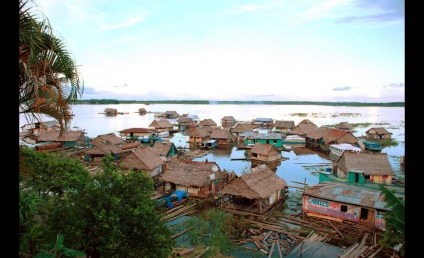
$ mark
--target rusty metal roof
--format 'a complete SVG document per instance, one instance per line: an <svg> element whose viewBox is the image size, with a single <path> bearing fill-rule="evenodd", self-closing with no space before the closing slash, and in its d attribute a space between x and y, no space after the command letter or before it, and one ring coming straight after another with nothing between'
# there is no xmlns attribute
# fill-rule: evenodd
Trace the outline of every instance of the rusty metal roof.
<svg viewBox="0 0 424 258"><path fill-rule="evenodd" d="M359 206L363 207L372 208L380 210L391 210L386 207L385 196L380 190L374 190L342 183L328 182L324 182L311 187L305 190L304 195L310 196L323 199L346 204L350 204Z"/></svg>

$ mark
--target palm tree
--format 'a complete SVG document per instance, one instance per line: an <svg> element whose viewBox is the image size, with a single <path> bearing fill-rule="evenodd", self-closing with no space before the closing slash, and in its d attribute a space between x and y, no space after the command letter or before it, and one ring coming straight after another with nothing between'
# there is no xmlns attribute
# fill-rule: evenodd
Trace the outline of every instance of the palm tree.
<svg viewBox="0 0 424 258"><path fill-rule="evenodd" d="M55 118L60 124L61 130L65 129L72 118L71 104L81 96L83 92L83 85L75 62L66 48L64 41L55 35L46 17L41 13L41 21L37 20L37 16L31 12L31 7L27 7L28 0L19 0L19 113L24 114L27 120L35 120L39 121L39 114L44 114Z"/></svg>

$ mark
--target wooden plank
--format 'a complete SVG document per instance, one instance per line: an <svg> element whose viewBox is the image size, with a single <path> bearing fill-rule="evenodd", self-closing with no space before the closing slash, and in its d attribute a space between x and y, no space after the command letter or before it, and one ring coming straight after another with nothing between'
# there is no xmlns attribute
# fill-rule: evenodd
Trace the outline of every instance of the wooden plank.
<svg viewBox="0 0 424 258"><path fill-rule="evenodd" d="M275 242L273 242L271 248L269 252L268 258L271 258L274 250L275 244Z"/></svg>
<svg viewBox="0 0 424 258"><path fill-rule="evenodd" d="M195 258L199 258L210 249L210 247L206 247L201 253L196 256L195 257Z"/></svg>
<svg viewBox="0 0 424 258"><path fill-rule="evenodd" d="M345 238L341 232L335 227L334 227L333 223L332 225L330 221L328 221L328 224L334 229L335 229L338 234L344 239Z"/></svg>
<svg viewBox="0 0 424 258"><path fill-rule="evenodd" d="M343 220L341 219L328 216L322 215L311 213L306 213L307 216L312 217L322 218L324 219L333 220L339 222L343 222Z"/></svg>
<svg viewBox="0 0 424 258"><path fill-rule="evenodd" d="M381 250L383 247L381 246L380 248L375 251L372 255L368 256L368 258L372 258L378 254Z"/></svg>
<svg viewBox="0 0 424 258"><path fill-rule="evenodd" d="M356 243L354 244L347 249L341 256L338 257L340 258L347 258L351 252L353 252L359 244L360 243Z"/></svg>
<svg viewBox="0 0 424 258"><path fill-rule="evenodd" d="M194 228L196 226L193 226L179 233L172 236L171 239L174 239L184 234Z"/></svg>

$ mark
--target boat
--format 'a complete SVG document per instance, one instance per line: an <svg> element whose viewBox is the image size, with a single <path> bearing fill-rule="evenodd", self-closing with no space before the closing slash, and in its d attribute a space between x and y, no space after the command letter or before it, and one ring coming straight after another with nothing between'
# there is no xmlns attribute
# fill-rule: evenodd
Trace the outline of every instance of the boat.
<svg viewBox="0 0 424 258"><path fill-rule="evenodd" d="M188 199L189 195L186 191L182 190L177 190L159 199L156 204L156 208L165 207L169 209L171 209L180 204Z"/></svg>
<svg viewBox="0 0 424 258"><path fill-rule="evenodd" d="M330 149L329 158L333 160L338 160L339 157L345 152L343 151L360 152L362 151L361 148L353 146L353 145L345 143L340 143L342 144L333 144L329 145L329 151Z"/></svg>
<svg viewBox="0 0 424 258"><path fill-rule="evenodd" d="M216 140L206 140L208 141L204 141L200 142L200 148L207 148L211 149L215 147L216 147Z"/></svg>
<svg viewBox="0 0 424 258"><path fill-rule="evenodd" d="M362 142L365 147L366 151L367 150L373 151L380 152L383 148L379 142L364 141Z"/></svg>
<svg viewBox="0 0 424 258"><path fill-rule="evenodd" d="M283 144L290 145L305 145L306 143L306 142L305 138L298 135L287 135L286 138L283 139Z"/></svg>

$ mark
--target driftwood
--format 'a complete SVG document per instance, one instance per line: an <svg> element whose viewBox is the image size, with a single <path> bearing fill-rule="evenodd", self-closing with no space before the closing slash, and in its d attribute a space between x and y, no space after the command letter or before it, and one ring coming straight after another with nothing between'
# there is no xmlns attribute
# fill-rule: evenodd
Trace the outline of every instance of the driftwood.
<svg viewBox="0 0 424 258"><path fill-rule="evenodd" d="M199 258L210 249L210 247L206 247L203 251L196 256L195 257L195 258Z"/></svg>
<svg viewBox="0 0 424 258"><path fill-rule="evenodd" d="M184 234L194 228L196 226L193 226L179 233L172 236L171 238L174 239Z"/></svg>

